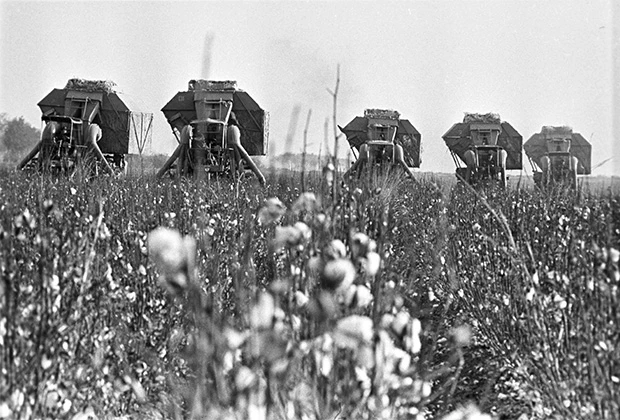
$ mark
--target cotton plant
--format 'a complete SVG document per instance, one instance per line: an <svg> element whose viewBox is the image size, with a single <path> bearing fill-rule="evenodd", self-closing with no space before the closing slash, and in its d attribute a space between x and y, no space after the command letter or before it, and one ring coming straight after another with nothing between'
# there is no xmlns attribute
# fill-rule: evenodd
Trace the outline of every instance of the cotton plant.
<svg viewBox="0 0 620 420"><path fill-rule="evenodd" d="M347 240L348 247L341 238L330 238L324 233L329 230L329 211L324 211L313 193L303 193L292 205L290 210L284 208L280 200L271 197L259 212L260 223L278 223L288 217L290 224L276 226L273 239L273 250L303 267L291 267L290 275L299 277L301 281L288 282L294 306L290 312L292 329L301 328L307 333L298 335L299 340L289 344L295 357L301 358L307 367L302 375L304 384L330 382L333 390L340 386L339 382L350 381L342 387L357 388L362 401L355 401L343 394L324 399L316 406L314 414L320 418L340 406L353 410L352 414L390 418L396 411L422 413L413 406L430 395L431 384L420 379L413 362L420 349L421 323L402 309L387 313L376 322L371 317L375 298L371 290L374 278L380 270L381 262L376 242L361 232L352 232ZM344 363L350 375L346 378L339 377ZM398 398L399 391L415 398ZM317 396L321 393L316 385L312 392ZM304 414L288 409L289 415L294 412L297 417ZM303 256L302 260L291 258L291 255Z"/></svg>
<svg viewBox="0 0 620 420"><path fill-rule="evenodd" d="M268 199L258 212L257 223L273 226L272 250L277 254L295 254L288 275L297 276L299 281L287 283L289 290L276 287L259 292L246 312L246 330L239 331L223 324L215 325L206 318L198 322L198 328L210 328L209 335L197 329L190 341L194 343L195 356L210 355L218 361L225 378L215 378L219 388L229 390L219 397L218 404L228 404L238 411L256 418L264 418L277 409L271 385L279 384L278 388L293 405L286 403L278 409L290 418L300 415L297 409L307 394L300 392L299 384L290 385L290 378L296 376L315 393L319 390L309 386L312 381L308 371L299 366L311 359L320 366L318 375L337 381L333 369L343 351L355 352L355 378L370 378L369 372L376 368L377 348L375 341L378 327L371 318L358 312L368 310L374 299L368 286L357 279L375 276L380 264L375 243L363 234L353 234L349 250L340 239L330 239L322 250L313 243L315 232L322 228L328 219L313 194L304 192L292 206L292 213L298 220L286 225L279 224L289 210L276 198ZM148 236L148 252L158 271L159 284L174 298L190 298L188 308L198 318L204 315L203 303L195 297L200 293L195 266L196 243L194 239L169 228L156 228ZM193 412L204 410L204 405L215 401L203 396L210 391L198 382L190 403ZM382 360L407 359L403 354L395 355L389 336L385 333L379 336ZM317 322L322 324L319 328L302 330L305 325ZM283 306L283 296L291 296L292 307ZM365 381L366 393L370 397L372 382ZM312 415L317 416L321 410L315 404ZM205 373L207 369L199 363L195 365ZM323 410L331 409L325 404Z"/></svg>
<svg viewBox="0 0 620 420"><path fill-rule="evenodd" d="M195 241L189 236L182 236L178 231L167 228L158 228L149 233L148 244L149 254L156 266L160 286L164 288L170 296L185 304L188 311L194 320L196 328L187 337L188 364L194 368L197 377L190 395L186 398L191 418L200 417L213 408L231 407L252 418L264 418L268 412L266 380L286 369L286 353L288 341L283 337L282 312L276 305L274 298L270 293L259 293L247 313L247 329L239 331L209 313L208 300L202 292L195 270Z"/></svg>
<svg viewBox="0 0 620 420"><path fill-rule="evenodd" d="M419 364L423 343L423 324L403 306L403 299L395 299L395 283L379 281L383 262L377 242L362 231L339 232L335 227L333 202L326 209L313 192L303 192L289 207L276 197L267 198L255 214L256 227L267 231L268 250L276 268L275 277L262 283L267 287L255 289L248 305L239 312L241 317L236 323L211 320L205 310L195 266L196 241L168 228L157 228L148 236L149 253L157 268L160 284L174 298L189 301L188 309L199 321L192 337L196 374L210 376L210 382L197 381L189 405L193 414L204 413L209 404L248 418L302 418L315 419L339 416L355 418L424 418L426 402L433 392L434 383L424 378ZM352 191L351 200L360 200L360 192ZM390 299L380 295L388 291Z"/></svg>
<svg viewBox="0 0 620 420"><path fill-rule="evenodd" d="M150 232L148 239L148 247L149 253L156 264L159 272L159 283L172 295L178 295L190 285L190 279L193 274L195 262L196 245L194 239L188 236L184 237L177 231L172 229L160 227Z"/></svg>

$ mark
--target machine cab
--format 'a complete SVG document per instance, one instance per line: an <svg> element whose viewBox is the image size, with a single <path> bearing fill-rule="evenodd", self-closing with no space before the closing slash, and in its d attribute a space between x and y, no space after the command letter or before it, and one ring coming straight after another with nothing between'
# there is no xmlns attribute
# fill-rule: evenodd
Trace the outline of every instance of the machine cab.
<svg viewBox="0 0 620 420"><path fill-rule="evenodd" d="M103 101L103 94L98 92L69 91L65 98L64 111L64 115L74 119L79 119L87 122L100 124L99 112Z"/></svg>
<svg viewBox="0 0 620 420"><path fill-rule="evenodd" d="M573 133L572 128L565 126L561 126L557 127L553 126L543 126L541 133L544 139L546 146L548 155L554 155L558 156L563 155L569 155L570 151Z"/></svg>
<svg viewBox="0 0 620 420"><path fill-rule="evenodd" d="M196 92L198 97L195 99L198 118L191 122L194 132L193 138L194 143L193 147L210 148L216 147L223 148L227 148L226 135L226 129L232 110L232 94L230 98L223 98L220 94L215 96L213 92Z"/></svg>
<svg viewBox="0 0 620 420"><path fill-rule="evenodd" d="M396 136L399 124L398 120L399 116L398 112L390 110L370 109L366 109L364 115L368 122L367 130L368 142L377 142L394 143Z"/></svg>
<svg viewBox="0 0 620 420"><path fill-rule="evenodd" d="M393 143L396 136L397 129L397 125L391 124L385 124L380 122L374 121L370 121L368 129L368 136L370 141L382 141L386 142Z"/></svg>
<svg viewBox="0 0 620 420"><path fill-rule="evenodd" d="M501 128L500 124L472 123L470 127L472 141L474 146L479 147L492 146L496 147L499 135L501 132Z"/></svg>
<svg viewBox="0 0 620 420"><path fill-rule="evenodd" d="M546 139L547 151L551 154L568 154L570 151L571 139L566 137L560 136L553 136Z"/></svg>
<svg viewBox="0 0 620 420"><path fill-rule="evenodd" d="M499 135L501 132L501 125L492 123L472 123L470 129L473 146L476 151L476 157L479 167L495 171L500 167L504 158L502 153L503 148L497 144Z"/></svg>

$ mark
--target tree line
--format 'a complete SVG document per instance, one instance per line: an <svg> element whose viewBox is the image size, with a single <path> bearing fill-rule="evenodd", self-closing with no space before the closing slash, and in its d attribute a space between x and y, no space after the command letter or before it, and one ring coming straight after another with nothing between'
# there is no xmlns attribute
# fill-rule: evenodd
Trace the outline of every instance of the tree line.
<svg viewBox="0 0 620 420"><path fill-rule="evenodd" d="M40 129L33 126L26 121L23 116L11 118L5 113L0 113L0 161L4 164L10 164L18 162L24 156L35 146L40 139Z"/></svg>

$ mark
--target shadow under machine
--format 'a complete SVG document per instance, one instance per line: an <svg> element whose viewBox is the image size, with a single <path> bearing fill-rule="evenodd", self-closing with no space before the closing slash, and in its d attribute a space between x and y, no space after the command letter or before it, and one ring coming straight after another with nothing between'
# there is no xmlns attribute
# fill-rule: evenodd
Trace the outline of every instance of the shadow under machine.
<svg viewBox="0 0 620 420"><path fill-rule="evenodd" d="M266 179L250 156L266 156L268 144L268 113L262 109L250 95L242 90L238 89L235 81L189 80L187 91L178 92L162 109L178 142L177 148L158 173L159 178L165 175L190 176L206 179L224 176L236 179L252 172L263 185Z"/></svg>
<svg viewBox="0 0 620 420"><path fill-rule="evenodd" d="M146 145L152 141L152 133L153 113L138 111L139 107L114 89L114 82L79 79L70 79L63 89L54 89L38 103L44 125L39 143L19 162L18 169L33 169L45 172L71 173L79 167L85 168L90 172L98 173L104 171L111 174L125 170L125 156L130 153L142 153Z"/></svg>

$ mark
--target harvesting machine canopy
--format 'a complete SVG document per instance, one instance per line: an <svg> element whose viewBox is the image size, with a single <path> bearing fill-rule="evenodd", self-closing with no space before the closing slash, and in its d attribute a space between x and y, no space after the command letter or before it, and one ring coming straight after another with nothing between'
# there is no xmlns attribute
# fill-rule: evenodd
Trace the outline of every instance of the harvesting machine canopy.
<svg viewBox="0 0 620 420"><path fill-rule="evenodd" d="M37 104L41 110L43 120L48 120L52 117L62 116L80 119L88 124L93 123L100 125L102 133L98 145L102 153L124 155L130 153L142 153L147 145L152 142L152 128L153 114L142 110L129 99L116 91L114 82L107 80L90 80L74 78L69 80L63 89L54 89Z"/></svg>
<svg viewBox="0 0 620 420"><path fill-rule="evenodd" d="M100 166L110 173L115 173L114 168L122 171L125 167L125 156L129 153L142 153L147 145L151 142L153 114L139 111L117 93L114 82L103 80L70 79L63 89L54 89L38 103L42 113L42 120L45 124L41 134L41 139L37 144L18 164L17 169L34 168L46 172L50 171L66 173L70 173L83 165L96 173Z"/></svg>
<svg viewBox="0 0 620 420"><path fill-rule="evenodd" d="M177 149L160 170L157 176L162 176L167 173L185 176L207 177L225 175L235 178L245 173L248 167L262 183L266 180L250 156L266 155L268 143L268 114L245 91L238 89L236 81L229 80L219 81L193 79L188 82L188 90L179 92L161 109L179 142Z"/></svg>
<svg viewBox="0 0 620 420"><path fill-rule="evenodd" d="M246 92L237 88L237 81L218 81L195 79L188 81L188 90L179 92L161 109L172 129L180 133L184 126L209 119L217 119L226 124L233 111L235 115L241 132L241 144L250 156L263 156L267 154L269 133L268 128L269 114L259 106L253 98Z"/></svg>
<svg viewBox="0 0 620 420"><path fill-rule="evenodd" d="M591 158L592 146L580 133L574 132L572 128L568 126L543 126L540 132L534 134L525 142L524 147L525 152L528 157L538 168L542 168L542 159L550 154L557 153L568 153L577 158L578 162L577 170L577 174L582 175L589 175L591 172Z"/></svg>
<svg viewBox="0 0 620 420"><path fill-rule="evenodd" d="M499 114L495 113L465 113L464 117L462 122L454 124L442 137L445 143L452 154L460 159L461 162L466 163L465 154L474 146L479 146L496 145L502 148L506 151L507 156L505 169L511 170L522 169L522 136L506 121L502 121Z"/></svg>
<svg viewBox="0 0 620 420"><path fill-rule="evenodd" d="M417 130L408 120L400 118L400 113L394 110L380 109L365 109L363 117L356 117L344 127L339 126L340 130L344 133L351 148L359 152L362 145L371 142L389 142L402 147L404 155L404 160L407 166L416 168L420 168L421 135Z"/></svg>

